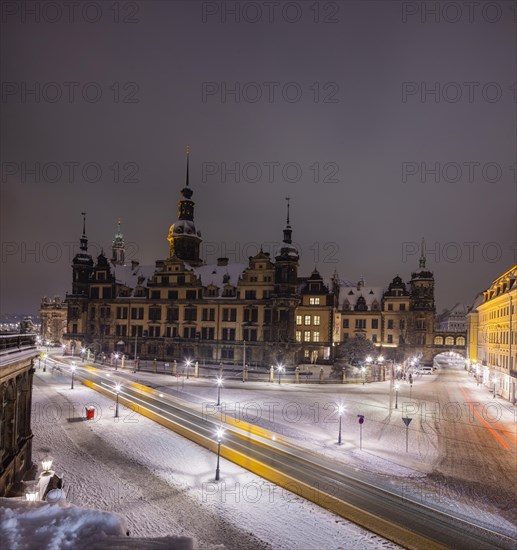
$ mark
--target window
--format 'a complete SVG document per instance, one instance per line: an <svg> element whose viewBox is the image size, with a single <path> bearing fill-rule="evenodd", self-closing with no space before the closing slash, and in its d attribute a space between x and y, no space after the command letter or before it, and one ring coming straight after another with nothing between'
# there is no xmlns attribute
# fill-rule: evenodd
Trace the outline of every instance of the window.
<svg viewBox="0 0 517 550"><path fill-rule="evenodd" d="M189 300L195 300L197 295L196 290L187 290L186 293L186 299Z"/></svg>
<svg viewBox="0 0 517 550"><path fill-rule="evenodd" d="M264 324L270 324L271 322L271 309L265 309L264 312Z"/></svg>
<svg viewBox="0 0 517 550"><path fill-rule="evenodd" d="M344 329L348 329L349 327L349 319L343 319L343 327Z"/></svg>
<svg viewBox="0 0 517 550"><path fill-rule="evenodd" d="M387 338L387 342L389 343L393 343L393 337L392 335L388 335Z"/></svg>
<svg viewBox="0 0 517 550"><path fill-rule="evenodd" d="M106 299L110 299L112 297L111 288L107 287L104 287L103 290L102 294L102 298Z"/></svg>
<svg viewBox="0 0 517 550"><path fill-rule="evenodd" d="M264 290L263 293L263 299L270 299L271 297L271 291L269 290Z"/></svg>
<svg viewBox="0 0 517 550"><path fill-rule="evenodd" d="M202 311L202 320L205 321L214 321L215 319L215 308L203 308Z"/></svg>
<svg viewBox="0 0 517 550"><path fill-rule="evenodd" d="M456 345L460 346L464 346L465 344L465 338L460 336L461 337L457 337L456 344Z"/></svg>
<svg viewBox="0 0 517 550"><path fill-rule="evenodd" d="M128 317L128 308L126 307L117 307L117 319L127 319Z"/></svg>
<svg viewBox="0 0 517 550"><path fill-rule="evenodd" d="M304 358L309 358L310 356L310 350L306 349L304 351Z"/></svg>
<svg viewBox="0 0 517 550"><path fill-rule="evenodd" d="M378 329L378 319L372 319L371 322L371 328L374 329Z"/></svg>
<svg viewBox="0 0 517 550"><path fill-rule="evenodd" d="M400 330L404 330L405 328L405 320L403 319L402 318L399 322L399 328Z"/></svg>
<svg viewBox="0 0 517 550"><path fill-rule="evenodd" d="M154 322L160 321L161 319L161 308L157 307L150 307L149 310L149 321Z"/></svg>
<svg viewBox="0 0 517 550"><path fill-rule="evenodd" d="M229 359L233 360L234 356L234 352L233 348L223 348L221 351L221 358L224 359Z"/></svg>
<svg viewBox="0 0 517 550"><path fill-rule="evenodd" d="M300 315L296 315L296 323L297 325L301 325L302 323L302 316Z"/></svg>
<svg viewBox="0 0 517 550"><path fill-rule="evenodd" d="M234 341L235 339L235 329L233 328L223 328L222 331L222 340L229 341Z"/></svg>
<svg viewBox="0 0 517 550"><path fill-rule="evenodd" d="M320 335L319 331L313 331L313 342L319 342L320 340Z"/></svg>
<svg viewBox="0 0 517 550"><path fill-rule="evenodd" d="M176 290L169 290L168 293L168 299L171 300L177 300L178 298L178 291Z"/></svg>
<svg viewBox="0 0 517 550"><path fill-rule="evenodd" d="M416 324L416 328L419 330L425 330L425 319L417 319Z"/></svg>
<svg viewBox="0 0 517 550"><path fill-rule="evenodd" d="M160 291L156 290L153 290L151 293L151 299L160 299Z"/></svg>
<svg viewBox="0 0 517 550"><path fill-rule="evenodd" d="M231 321L236 322L237 312L236 308L223 308L223 321Z"/></svg>
<svg viewBox="0 0 517 550"><path fill-rule="evenodd" d="M171 308L167 308L167 323L176 322L179 320L179 308L175 307Z"/></svg>
<svg viewBox="0 0 517 550"><path fill-rule="evenodd" d="M142 307L135 307L131 308L131 318L135 320L143 320L144 318L144 308Z"/></svg>
<svg viewBox="0 0 517 550"><path fill-rule="evenodd" d="M343 342L347 342L345 341L349 340L349 335L348 333L344 333L343 336Z"/></svg>
<svg viewBox="0 0 517 550"><path fill-rule="evenodd" d="M244 310L244 322L248 323L251 322L255 322L255 324L258 320L258 309L256 308L248 308Z"/></svg>
<svg viewBox="0 0 517 550"><path fill-rule="evenodd" d="M366 319L356 319L355 322L355 328L358 329L366 329Z"/></svg>
<svg viewBox="0 0 517 550"><path fill-rule="evenodd" d="M176 338L178 335L178 330L176 326L172 327L168 326L166 328L166 337L169 338Z"/></svg>
<svg viewBox="0 0 517 550"><path fill-rule="evenodd" d="M389 311L393 311L393 305L392 303L388 303L387 306L387 310Z"/></svg>
<svg viewBox="0 0 517 550"><path fill-rule="evenodd" d="M320 317L319 315L315 315L314 318L313 325L319 326L320 324Z"/></svg>
<svg viewBox="0 0 517 550"><path fill-rule="evenodd" d="M377 334L372 334L372 342L375 343L377 342Z"/></svg>
<svg viewBox="0 0 517 550"><path fill-rule="evenodd" d="M160 327L156 326L150 326L148 330L149 330L149 337L153 338L154 337L160 337Z"/></svg>
<svg viewBox="0 0 517 550"><path fill-rule="evenodd" d="M399 310L401 311L405 311L406 309L406 304L402 303L399 306Z"/></svg>
<svg viewBox="0 0 517 550"><path fill-rule="evenodd" d="M204 340L214 340L215 338L215 329L212 327L203 327L201 330L201 338Z"/></svg>
<svg viewBox="0 0 517 550"><path fill-rule="evenodd" d="M300 331L296 331L295 334L296 342L301 342L302 340L302 332Z"/></svg>
<svg viewBox="0 0 517 550"><path fill-rule="evenodd" d="M320 303L320 298L318 297L311 297L309 301L310 305L319 305Z"/></svg>
<svg viewBox="0 0 517 550"><path fill-rule="evenodd" d="M99 297L99 288L97 287L92 287L90 290L90 298L93 299L98 299Z"/></svg>
<svg viewBox="0 0 517 550"><path fill-rule="evenodd" d="M305 325L310 325L311 323L311 316L309 315L305 315L304 322Z"/></svg>
<svg viewBox="0 0 517 550"><path fill-rule="evenodd" d="M445 344L448 345L454 345L454 338L451 336L447 336L445 340Z"/></svg>
<svg viewBox="0 0 517 550"><path fill-rule="evenodd" d="M387 322L387 328L389 329L393 329L394 327L394 323L393 319L389 319Z"/></svg>
<svg viewBox="0 0 517 550"><path fill-rule="evenodd" d="M257 331L256 329L252 329L246 328L243 332L243 339L248 342L253 342L257 341ZM248 349L247 354L248 358L250 357L249 356Z"/></svg>
<svg viewBox="0 0 517 550"><path fill-rule="evenodd" d="M311 340L311 332L309 331L304 331L304 341L306 342L310 342Z"/></svg>
<svg viewBox="0 0 517 550"><path fill-rule="evenodd" d="M183 337L188 339L192 339L196 338L196 328L194 327L184 327L183 332Z"/></svg>
<svg viewBox="0 0 517 550"><path fill-rule="evenodd" d="M131 328L131 336L134 337L139 336L137 337L142 337L143 333L143 327L140 325L133 325Z"/></svg>
<svg viewBox="0 0 517 550"><path fill-rule="evenodd" d="M245 293L245 299L248 300L256 300L256 291L254 290L246 290Z"/></svg>
<svg viewBox="0 0 517 550"><path fill-rule="evenodd" d="M185 322L192 322L197 321L197 308L193 307L186 307L184 311L184 318Z"/></svg>
<svg viewBox="0 0 517 550"><path fill-rule="evenodd" d="M126 325L116 325L116 336L126 336L127 334L127 329Z"/></svg>

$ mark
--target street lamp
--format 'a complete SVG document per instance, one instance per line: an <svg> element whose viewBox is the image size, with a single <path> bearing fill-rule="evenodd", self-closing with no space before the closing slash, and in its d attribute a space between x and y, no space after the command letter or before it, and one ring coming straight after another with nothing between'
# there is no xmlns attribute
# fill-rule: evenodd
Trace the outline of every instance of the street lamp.
<svg viewBox="0 0 517 550"><path fill-rule="evenodd" d="M115 418L118 418L119 416L119 394L121 389L121 385L120 384L116 384L115 386L116 396L116 403L115 414Z"/></svg>
<svg viewBox="0 0 517 550"><path fill-rule="evenodd" d="M187 379L189 379L189 372L191 364L191 360L189 359L186 360L187 374Z"/></svg>
<svg viewBox="0 0 517 550"><path fill-rule="evenodd" d="M278 374L278 383L280 386L281 382L281 373L283 372L284 368L284 366L283 365L279 365L277 366Z"/></svg>
<svg viewBox="0 0 517 550"><path fill-rule="evenodd" d="M397 381L395 384L396 400L395 407L397 410L398 406L398 394L400 387L400 385Z"/></svg>
<svg viewBox="0 0 517 550"><path fill-rule="evenodd" d="M39 499L38 498L39 494L39 490L35 487L28 489L25 494L26 496L26 501L34 502Z"/></svg>
<svg viewBox="0 0 517 550"><path fill-rule="evenodd" d="M64 343L62 346L63 354L64 357L65 355L66 350L66 346Z"/></svg>
<svg viewBox="0 0 517 550"><path fill-rule="evenodd" d="M338 443L338 445L342 445L342 416L344 412L345 408L342 404L338 406L339 424Z"/></svg>
<svg viewBox="0 0 517 550"><path fill-rule="evenodd" d="M48 457L41 462L43 470L43 475L49 475L52 465L52 459Z"/></svg>
<svg viewBox="0 0 517 550"><path fill-rule="evenodd" d="M71 368L72 377L71 382L71 389L74 389L74 373L76 368L75 364L72 364L70 368Z"/></svg>
<svg viewBox="0 0 517 550"><path fill-rule="evenodd" d="M44 362L43 372L46 372L47 360L48 354L46 353L43 354Z"/></svg>
<svg viewBox="0 0 517 550"><path fill-rule="evenodd" d="M219 427L216 432L218 446L217 463L216 470L215 479L217 482L220 478L220 453L221 443L224 433L224 429L221 427Z"/></svg>
<svg viewBox="0 0 517 550"><path fill-rule="evenodd" d="M84 357L86 350L86 348L82 347L81 350L81 361L84 362Z"/></svg>
<svg viewBox="0 0 517 550"><path fill-rule="evenodd" d="M494 385L493 390L493 397L495 400L496 394L496 385L499 380L497 377L494 377L493 380Z"/></svg>
<svg viewBox="0 0 517 550"><path fill-rule="evenodd" d="M117 370L117 363L119 356L119 354L117 353L114 354L115 362L115 370Z"/></svg>
<svg viewBox="0 0 517 550"><path fill-rule="evenodd" d="M217 377L216 379L216 383L218 388L217 401L217 406L220 406L220 396L221 388L223 384L223 378L221 377Z"/></svg>
<svg viewBox="0 0 517 550"><path fill-rule="evenodd" d="M361 369L363 377L363 385L365 384L366 372L366 367L364 366L362 367L361 368Z"/></svg>

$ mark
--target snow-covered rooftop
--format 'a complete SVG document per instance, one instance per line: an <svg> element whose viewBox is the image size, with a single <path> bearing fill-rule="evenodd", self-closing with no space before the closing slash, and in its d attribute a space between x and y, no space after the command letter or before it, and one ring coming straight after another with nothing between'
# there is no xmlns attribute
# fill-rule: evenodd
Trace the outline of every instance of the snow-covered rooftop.
<svg viewBox="0 0 517 550"><path fill-rule="evenodd" d="M132 265L121 265L111 266L117 283L123 284L129 287L133 288L137 286L139 277L145 277L144 285L146 282L148 277L151 277L155 271L155 266L143 266L138 264L133 267Z"/></svg>
<svg viewBox="0 0 517 550"><path fill-rule="evenodd" d="M362 286L358 289L357 285L349 286L340 286L339 306L340 310L347 301L352 309L353 309L361 295L364 299L370 311L372 305L376 300L380 308L384 290L383 287L376 287Z"/></svg>
<svg viewBox="0 0 517 550"><path fill-rule="evenodd" d="M224 265L210 264L190 268L197 276L201 278L201 282L204 287L211 285L216 285L219 289L219 296L221 295L225 284L230 284L233 286L237 286L240 277L247 267L248 264L238 263ZM227 282L225 282L226 276L228 276Z"/></svg>

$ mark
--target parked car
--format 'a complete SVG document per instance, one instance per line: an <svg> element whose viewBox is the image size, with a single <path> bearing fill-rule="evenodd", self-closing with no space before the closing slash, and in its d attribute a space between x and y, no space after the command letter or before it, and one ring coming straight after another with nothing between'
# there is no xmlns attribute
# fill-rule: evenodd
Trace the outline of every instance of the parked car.
<svg viewBox="0 0 517 550"><path fill-rule="evenodd" d="M419 368L418 372L421 374L433 374L433 368L429 366L423 366Z"/></svg>

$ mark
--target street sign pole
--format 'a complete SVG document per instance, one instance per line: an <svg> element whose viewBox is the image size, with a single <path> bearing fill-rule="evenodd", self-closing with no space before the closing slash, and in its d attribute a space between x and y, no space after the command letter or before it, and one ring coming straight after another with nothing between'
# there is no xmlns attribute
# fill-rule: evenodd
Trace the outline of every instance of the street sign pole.
<svg viewBox="0 0 517 550"><path fill-rule="evenodd" d="M408 451L408 434L409 424L411 423L412 419L413 418L407 417L403 417L402 419L406 427L406 454Z"/></svg>
<svg viewBox="0 0 517 550"><path fill-rule="evenodd" d="M364 421L364 415L357 415L360 428L360 450L362 450L362 429Z"/></svg>

